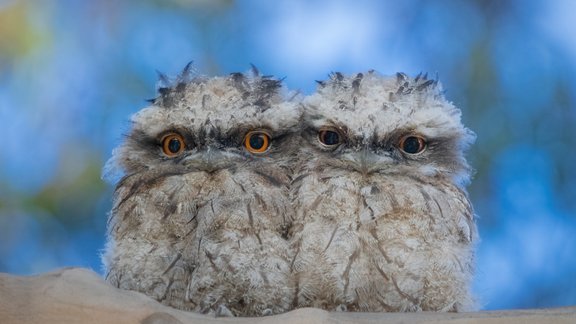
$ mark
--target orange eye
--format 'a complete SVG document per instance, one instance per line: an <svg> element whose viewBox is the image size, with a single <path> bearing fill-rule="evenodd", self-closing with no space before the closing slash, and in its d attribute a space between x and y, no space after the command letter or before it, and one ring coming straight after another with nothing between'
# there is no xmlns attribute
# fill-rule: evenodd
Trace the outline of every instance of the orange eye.
<svg viewBox="0 0 576 324"><path fill-rule="evenodd" d="M333 129L321 129L318 133L318 139L321 143L322 144L327 147L334 147L340 144L341 142L340 134L335 130Z"/></svg>
<svg viewBox="0 0 576 324"><path fill-rule="evenodd" d="M251 131L246 134L244 141L244 147L251 153L256 154L260 154L265 152L269 149L270 145L270 136L266 133L262 131Z"/></svg>
<svg viewBox="0 0 576 324"><path fill-rule="evenodd" d="M183 138L180 134L174 133L169 133L162 138L162 149L164 154L169 157L174 157L180 154L186 148L185 142Z"/></svg>
<svg viewBox="0 0 576 324"><path fill-rule="evenodd" d="M422 137L414 135L410 135L404 137L400 140L399 147L402 151L408 154L416 154L421 153L425 149L427 145L426 140Z"/></svg>

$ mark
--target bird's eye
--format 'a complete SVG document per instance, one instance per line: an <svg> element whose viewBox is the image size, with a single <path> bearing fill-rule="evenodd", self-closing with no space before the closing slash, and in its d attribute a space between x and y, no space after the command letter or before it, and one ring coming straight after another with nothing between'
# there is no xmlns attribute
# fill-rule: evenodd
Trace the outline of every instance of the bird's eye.
<svg viewBox="0 0 576 324"><path fill-rule="evenodd" d="M245 135L244 142L244 146L250 153L257 154L265 153L269 149L270 145L270 136L266 132L262 131L250 131Z"/></svg>
<svg viewBox="0 0 576 324"><path fill-rule="evenodd" d="M169 157L174 157L180 154L186 148L185 142L183 138L180 134L174 133L169 133L162 138L162 149L164 154Z"/></svg>
<svg viewBox="0 0 576 324"><path fill-rule="evenodd" d="M402 151L408 154L416 154L421 153L425 149L427 145L426 141L423 137L412 135L404 137L400 140L399 146Z"/></svg>
<svg viewBox="0 0 576 324"><path fill-rule="evenodd" d="M335 130L331 129L321 129L318 133L318 139L320 143L327 147L334 147L340 144L341 142L340 134Z"/></svg>

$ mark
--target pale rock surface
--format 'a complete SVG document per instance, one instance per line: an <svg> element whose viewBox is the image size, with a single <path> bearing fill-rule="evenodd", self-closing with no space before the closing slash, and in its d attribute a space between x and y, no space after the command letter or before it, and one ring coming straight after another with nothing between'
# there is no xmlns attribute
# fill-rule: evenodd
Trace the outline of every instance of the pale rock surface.
<svg viewBox="0 0 576 324"><path fill-rule="evenodd" d="M290 323L296 324L317 323L457 323L501 323L505 324L526 323L576 323L576 306L551 309L501 311L466 313L341 313L309 308L303 308L279 315L256 318L216 318L194 313L181 311L167 307L139 293L117 289L104 282L100 276L90 270L78 268L66 268L35 276L18 276L7 274L0 274L0 323L137 323L148 324L165 323L169 324L188 323Z"/></svg>

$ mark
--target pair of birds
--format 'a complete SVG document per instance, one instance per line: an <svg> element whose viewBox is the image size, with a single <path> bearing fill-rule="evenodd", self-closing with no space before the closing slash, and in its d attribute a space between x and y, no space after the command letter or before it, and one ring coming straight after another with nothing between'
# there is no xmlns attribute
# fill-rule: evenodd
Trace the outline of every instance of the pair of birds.
<svg viewBox="0 0 576 324"><path fill-rule="evenodd" d="M319 84L316 93L304 98L285 94L280 80L258 74L256 68L249 74L234 73L225 77L203 77L192 75L188 66L176 80L159 89L159 96L132 117L132 129L107 164L107 172L120 171L123 176L117 184L108 226L108 241L103 258L107 281L119 288L138 291L174 308L224 316L259 316L282 313L300 307L317 307L329 310L378 312L433 311L467 311L475 308L470 288L474 267L474 245L478 236L473 211L465 190L471 172L463 154L475 135L461 124L459 110L445 99L439 83L424 76L410 77L402 73L386 78L372 71L349 76L336 72Z"/></svg>

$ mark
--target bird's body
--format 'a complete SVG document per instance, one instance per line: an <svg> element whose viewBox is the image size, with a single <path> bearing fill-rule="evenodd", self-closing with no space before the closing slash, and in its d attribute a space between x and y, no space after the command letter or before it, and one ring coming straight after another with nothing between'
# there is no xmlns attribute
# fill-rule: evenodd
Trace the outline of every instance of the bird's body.
<svg viewBox="0 0 576 324"><path fill-rule="evenodd" d="M477 235L473 212L464 187L471 173L463 155L474 135L460 123L460 111L444 99L438 83L425 77L410 78L402 73L391 79L371 72L350 77L335 73L301 104L282 98L279 81L253 72L251 78L236 72L227 77L190 78L187 69L174 83L160 89L160 96L132 118L134 126L107 166L123 174L116 187L113 209L109 217L107 246L103 257L107 280L117 287L142 292L167 305L185 310L231 316L259 316L281 313L299 307L313 306L331 310L366 311L460 311L473 309L474 303L469 291L474 265L473 250Z"/></svg>
<svg viewBox="0 0 576 324"><path fill-rule="evenodd" d="M134 115L132 129L109 163L109 168L122 170L124 176L117 185L114 203L109 222L109 240L103 258L109 282L118 287L144 293L172 307L219 315L256 316L284 312L292 305L294 288L290 270L291 250L286 236L294 217L289 192L294 154L290 154L293 129L300 115L295 104L282 100L279 90L281 82L256 73L251 78L238 73L225 77L187 79L186 71L174 85L160 89L161 96L153 101L152 105Z"/></svg>
<svg viewBox="0 0 576 324"><path fill-rule="evenodd" d="M460 112L443 98L437 82L420 77L413 79L402 74L389 78L370 72L350 77L335 72L327 82L320 82L318 92L304 100L304 127L301 154L301 166L292 185L296 207L296 219L293 230L292 248L295 255L291 268L297 282L297 303L300 307L311 306L332 310L365 311L460 311L474 309L474 303L469 291L473 267L473 249L477 236L473 213L463 186L469 178L469 169L462 153L474 136L460 124Z"/></svg>

